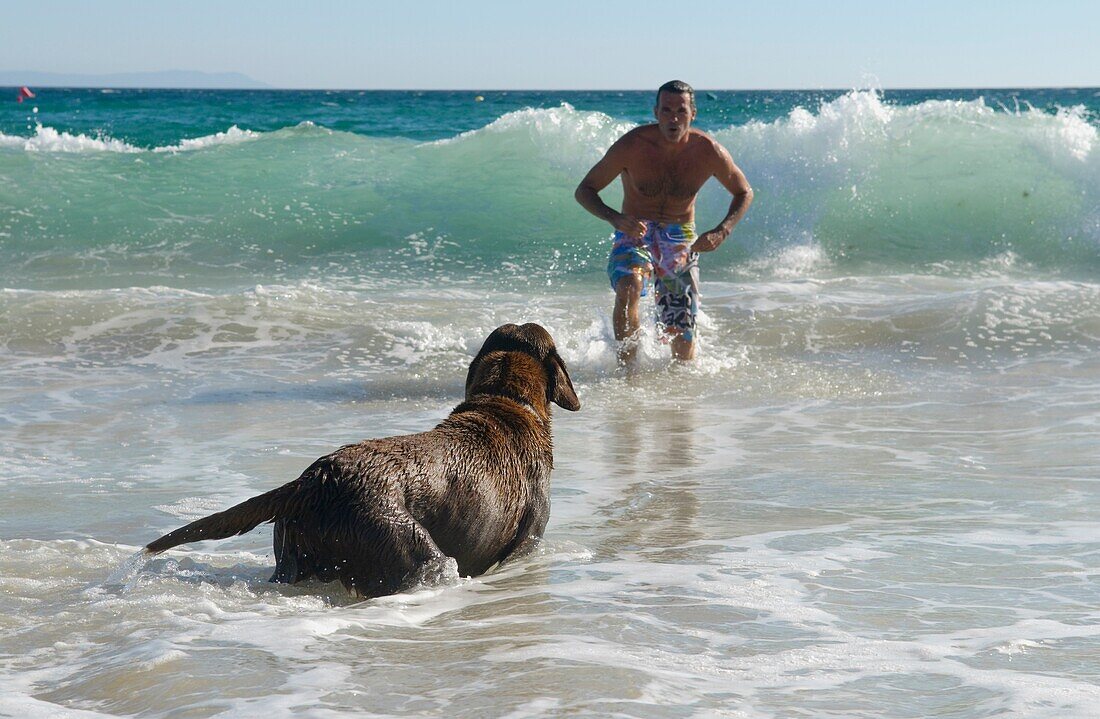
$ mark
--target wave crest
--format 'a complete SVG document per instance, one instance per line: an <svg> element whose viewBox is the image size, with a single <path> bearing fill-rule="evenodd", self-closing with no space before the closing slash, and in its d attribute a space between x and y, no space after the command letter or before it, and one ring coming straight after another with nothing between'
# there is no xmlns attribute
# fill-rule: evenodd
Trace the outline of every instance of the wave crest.
<svg viewBox="0 0 1100 719"><path fill-rule="evenodd" d="M569 275L600 277L610 228L587 215L571 198L577 182L610 145L635 124L564 103L557 107L511 111L474 130L437 142L371 136L305 123L261 133L239 127L146 150L117 139L69 134L41 125L31 139L0 135L0 146L33 152L76 153L64 161L27 164L10 152L0 152L0 170L11 178L0 200L16 210L0 217L0 285L22 286L27 277L77 283L144 282L170 284L178 277L229 278L240 272L268 281L312 277L333 266L387 283L394 277L432 278L456 273L474 283L516 274L544 283ZM983 100L931 100L912 105L890 104L874 91L854 91L811 108L796 108L774 121L727 126L712 133L732 154L756 190L754 207L723 250L706 259L709 267L725 273L797 277L868 270L979 266L989 258L1016 257L1017 266L1075 272L1100 267L1100 169L1095 120L1080 106L1055 112L990 106ZM705 185L697 203L697 223L704 229L725 215L730 196L715 182ZM616 205L621 188L614 182L604 196ZM193 151L192 162L174 162L173 154ZM417 250L423 240L433 244L429 254Z"/></svg>
<svg viewBox="0 0 1100 719"><path fill-rule="evenodd" d="M823 245L830 260L899 263L979 259L1012 251L1031 262L1062 264L1097 260L1097 225L1089 210L1099 205L1100 159L1095 151L1097 131L1083 107L1064 109L1052 114L1029 108L991 108L981 98L969 101L928 101L912 106L890 105L875 91L854 91L819 106L814 112L802 107L771 123L753 122L714 133L728 147L757 190L757 202L740 233L756 254L774 253L780 247L810 243ZM700 199L700 214L722 216L723 193L711 191Z"/></svg>
<svg viewBox="0 0 1100 719"><path fill-rule="evenodd" d="M143 151L123 141L107 137L92 137L82 134L73 134L38 124L34 135L27 138L0 133L0 147L22 150L28 152L91 153L111 152L122 153L135 153Z"/></svg>
<svg viewBox="0 0 1100 719"><path fill-rule="evenodd" d="M74 134L37 123L34 135L27 137L0 133L0 147L28 152L85 154L106 153L136 154L145 152L170 153L194 151L220 145L236 144L260 138L264 133L241 129L234 124L225 131L202 137L181 140L178 144L147 149L107 136L89 136L85 134Z"/></svg>
<svg viewBox="0 0 1100 719"><path fill-rule="evenodd" d="M593 163L621 136L634 127L633 123L617 120L602 112L578 110L568 103L562 103L558 108L530 108L506 113L484 127L462 133L454 137L432 142L426 145L441 147L463 145L503 147L515 151L522 150L525 146L536 151L539 157L557 164L566 161L570 164Z"/></svg>
<svg viewBox="0 0 1100 719"><path fill-rule="evenodd" d="M153 152L180 152L200 150L214 146L236 144L256 139L262 136L262 133L249 130L243 130L234 124L228 130L210 135L192 139L185 139L176 145L153 148Z"/></svg>

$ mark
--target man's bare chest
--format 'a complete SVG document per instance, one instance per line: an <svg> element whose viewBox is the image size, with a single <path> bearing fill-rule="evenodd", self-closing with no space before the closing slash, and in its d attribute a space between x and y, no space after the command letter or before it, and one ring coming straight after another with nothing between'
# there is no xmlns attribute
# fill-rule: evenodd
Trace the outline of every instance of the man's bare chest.
<svg viewBox="0 0 1100 719"><path fill-rule="evenodd" d="M672 198L689 200L695 196L708 178L697 159L691 154L671 159L653 155L640 157L626 166L623 176L624 187L648 198Z"/></svg>

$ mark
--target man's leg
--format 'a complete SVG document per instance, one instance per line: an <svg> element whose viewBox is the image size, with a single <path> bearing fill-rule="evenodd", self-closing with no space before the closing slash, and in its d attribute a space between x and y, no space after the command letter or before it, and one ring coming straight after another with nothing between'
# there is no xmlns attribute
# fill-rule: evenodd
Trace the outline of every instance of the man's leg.
<svg viewBox="0 0 1100 719"><path fill-rule="evenodd" d="M620 364L631 366L635 361L640 323L639 306L643 284L643 279L637 272L633 272L620 279L616 285L613 323L615 338L620 342L618 357Z"/></svg>
<svg viewBox="0 0 1100 719"><path fill-rule="evenodd" d="M694 359L695 353L695 348L693 340L685 340L680 334L673 337L671 344L672 354L674 359L682 361L690 361Z"/></svg>
<svg viewBox="0 0 1100 719"><path fill-rule="evenodd" d="M695 357L694 339L697 302L693 279L689 274L685 281L673 281L667 278L659 287L657 302L659 319L665 330L672 334L671 345L673 360L690 361Z"/></svg>
<svg viewBox="0 0 1100 719"><path fill-rule="evenodd" d="M688 252L678 257L679 261L674 273L667 273L658 284L657 302L659 310L659 319L666 329L674 333L671 343L672 357L678 361L692 361L695 357L695 328L698 309L698 255Z"/></svg>

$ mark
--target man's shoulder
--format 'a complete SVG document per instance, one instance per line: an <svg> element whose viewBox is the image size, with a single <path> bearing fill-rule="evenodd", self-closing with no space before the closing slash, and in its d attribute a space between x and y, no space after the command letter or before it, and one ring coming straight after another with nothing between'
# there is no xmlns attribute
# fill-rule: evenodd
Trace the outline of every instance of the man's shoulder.
<svg viewBox="0 0 1100 719"><path fill-rule="evenodd" d="M648 149L655 145L659 137L659 133L656 129L656 125L643 125L632 129L623 135L614 143L609 152L621 157L633 157L646 153Z"/></svg>
<svg viewBox="0 0 1100 719"><path fill-rule="evenodd" d="M706 132L692 127L689 131L690 140L701 148L716 150L721 146L715 138Z"/></svg>
<svg viewBox="0 0 1100 719"><path fill-rule="evenodd" d="M729 155L728 150L716 139L708 133L692 128L692 142L695 146L696 157L705 158L708 162L721 163L725 162Z"/></svg>
<svg viewBox="0 0 1100 719"><path fill-rule="evenodd" d="M642 143L654 143L659 137L659 130L657 124L648 124L638 126L630 130L620 138L619 143L627 145Z"/></svg>

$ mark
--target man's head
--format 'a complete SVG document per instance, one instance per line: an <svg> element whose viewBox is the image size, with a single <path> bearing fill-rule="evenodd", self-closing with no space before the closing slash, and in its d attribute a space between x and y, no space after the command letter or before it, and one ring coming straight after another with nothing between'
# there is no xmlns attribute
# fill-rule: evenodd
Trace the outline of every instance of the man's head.
<svg viewBox="0 0 1100 719"><path fill-rule="evenodd" d="M693 88L683 81L675 80L663 84L658 90L654 112L661 134L667 141L674 142L681 141L687 136L691 123L696 116L695 95Z"/></svg>

